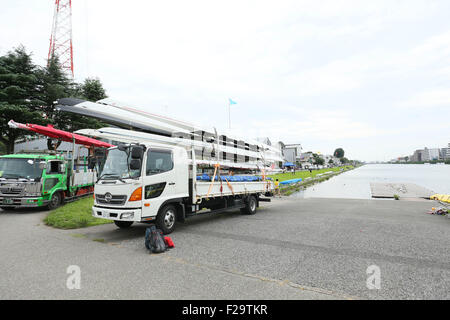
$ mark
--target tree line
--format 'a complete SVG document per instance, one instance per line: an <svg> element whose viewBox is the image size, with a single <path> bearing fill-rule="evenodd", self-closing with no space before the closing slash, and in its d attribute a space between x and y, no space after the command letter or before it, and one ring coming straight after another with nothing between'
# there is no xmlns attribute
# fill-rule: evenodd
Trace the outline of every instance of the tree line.
<svg viewBox="0 0 450 320"><path fill-rule="evenodd" d="M13 153L15 141L33 133L24 130L9 128L8 123L11 120L22 123L33 123L42 125L53 124L55 128L72 132L84 128L99 128L105 125L96 119L74 114L60 112L56 110L57 99L70 97L93 101L97 101L107 97L105 90L100 80L96 78L86 78L83 83L77 83L65 74L57 58L51 59L46 67L39 66L33 63L31 54L22 45L0 57L0 153Z"/></svg>

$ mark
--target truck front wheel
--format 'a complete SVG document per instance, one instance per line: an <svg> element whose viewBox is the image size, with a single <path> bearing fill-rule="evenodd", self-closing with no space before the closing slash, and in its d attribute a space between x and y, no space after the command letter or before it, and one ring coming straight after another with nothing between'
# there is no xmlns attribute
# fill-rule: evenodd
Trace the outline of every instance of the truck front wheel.
<svg viewBox="0 0 450 320"><path fill-rule="evenodd" d="M47 206L49 210L53 210L60 206L61 202L61 196L60 192L54 192L50 200L50 201Z"/></svg>
<svg viewBox="0 0 450 320"><path fill-rule="evenodd" d="M249 196L246 202L246 206L245 207L241 209L241 213L249 215L252 215L256 213L257 205L257 200L255 196Z"/></svg>
<svg viewBox="0 0 450 320"><path fill-rule="evenodd" d="M166 205L161 209L156 218L156 226L165 234L169 234L173 232L175 228L176 224L177 208L173 205Z"/></svg>
<svg viewBox="0 0 450 320"><path fill-rule="evenodd" d="M133 223L133 221L119 221L115 220L114 222L117 227L122 228L129 228Z"/></svg>

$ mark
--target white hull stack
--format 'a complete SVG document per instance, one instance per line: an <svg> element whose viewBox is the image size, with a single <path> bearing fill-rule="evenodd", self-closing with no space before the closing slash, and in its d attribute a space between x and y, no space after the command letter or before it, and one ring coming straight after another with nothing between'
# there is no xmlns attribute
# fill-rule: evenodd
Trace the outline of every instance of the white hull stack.
<svg viewBox="0 0 450 320"><path fill-rule="evenodd" d="M195 150L196 165L208 167L218 163L222 166L232 170L260 170L269 171L278 166L283 160L280 150L273 147L251 139L244 139L229 135L217 133L215 129L207 129L159 115L148 113L108 99L101 100L96 103L72 99L61 99L58 108L63 111L94 117L121 128L84 129L76 132L83 135L110 140L110 141L127 143L144 141L181 146Z"/></svg>

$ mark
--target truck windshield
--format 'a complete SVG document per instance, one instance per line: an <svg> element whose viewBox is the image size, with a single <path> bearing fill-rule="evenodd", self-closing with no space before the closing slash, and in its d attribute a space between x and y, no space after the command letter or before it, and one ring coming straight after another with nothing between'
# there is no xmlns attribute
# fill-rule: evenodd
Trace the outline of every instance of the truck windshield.
<svg viewBox="0 0 450 320"><path fill-rule="evenodd" d="M0 178L13 179L21 179L19 178L28 179L39 179L42 175L42 169L39 168L39 160L35 159L17 158L0 158Z"/></svg>
<svg viewBox="0 0 450 320"><path fill-rule="evenodd" d="M128 167L131 160L129 149L126 151L122 151L118 149L109 150L105 164L102 172L99 179L115 180L119 179L136 178L140 177L141 171L140 169L136 170L132 170Z"/></svg>

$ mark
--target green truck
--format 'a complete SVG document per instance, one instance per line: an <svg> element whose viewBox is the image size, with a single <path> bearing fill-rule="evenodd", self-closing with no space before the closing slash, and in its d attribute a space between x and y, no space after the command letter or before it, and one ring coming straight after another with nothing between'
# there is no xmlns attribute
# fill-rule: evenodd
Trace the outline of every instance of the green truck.
<svg viewBox="0 0 450 320"><path fill-rule="evenodd" d="M96 179L96 170L89 168L88 162L86 157L76 160L66 159L63 154L27 154L23 153L0 156L0 208L4 210L25 207L45 207L49 209L53 209L64 203L93 193L94 186Z"/></svg>

